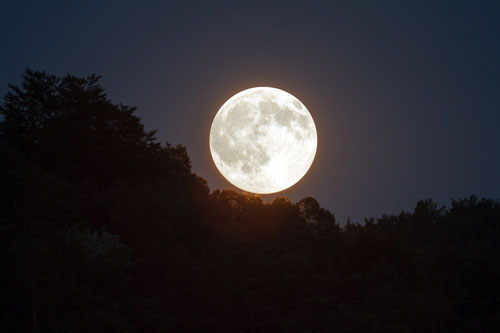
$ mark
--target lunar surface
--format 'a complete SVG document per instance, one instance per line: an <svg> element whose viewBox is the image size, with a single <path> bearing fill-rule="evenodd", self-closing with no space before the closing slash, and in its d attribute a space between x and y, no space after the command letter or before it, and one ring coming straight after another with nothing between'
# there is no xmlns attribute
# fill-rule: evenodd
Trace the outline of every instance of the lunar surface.
<svg viewBox="0 0 500 333"><path fill-rule="evenodd" d="M235 186L248 192L263 194L279 192L292 186L304 176L310 167L316 154L317 144L317 134L314 122L307 108L294 96L282 90L269 87L257 87L245 90L235 95L225 102L216 115L211 126L210 137L210 148L213 159L218 169L225 178Z"/></svg>

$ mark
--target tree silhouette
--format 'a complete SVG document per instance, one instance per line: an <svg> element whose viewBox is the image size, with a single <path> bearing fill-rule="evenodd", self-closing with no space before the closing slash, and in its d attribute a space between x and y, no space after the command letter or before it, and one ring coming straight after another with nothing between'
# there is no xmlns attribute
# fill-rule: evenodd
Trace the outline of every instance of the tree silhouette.
<svg viewBox="0 0 500 333"><path fill-rule="evenodd" d="M258 331L421 332L492 332L500 326L500 201L474 197L452 200L450 208L442 207L429 199L419 201L413 211L367 219L362 223L348 222L343 228L337 224L333 213L321 207L316 199L307 197L295 203L283 196L266 203L257 195L227 189L210 192L205 181L191 172L191 163L185 147L158 143L154 131L146 131L132 107L111 103L95 74L85 78L70 76L60 77L27 69L20 86L11 85L0 111L3 116L0 126L0 245L0 330L7 332L75 332Z"/></svg>

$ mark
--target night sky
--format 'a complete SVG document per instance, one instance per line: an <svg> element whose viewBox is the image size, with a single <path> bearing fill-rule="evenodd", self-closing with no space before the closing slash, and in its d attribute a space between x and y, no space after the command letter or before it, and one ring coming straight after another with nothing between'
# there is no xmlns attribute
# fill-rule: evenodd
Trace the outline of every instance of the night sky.
<svg viewBox="0 0 500 333"><path fill-rule="evenodd" d="M318 132L318 151L310 171L298 184L280 194L297 200L310 195L335 214L341 225L349 215L354 220L412 209L417 200L430 197L442 204L471 194L499 198L500 191L500 1L380 1L276 2L258 1L218 3L212 2L80 1L8 1L0 6L0 94L5 95L8 83L19 83L26 67L59 75L72 74L85 76L94 72L103 76L102 83L112 101L135 106L147 129L157 129L160 141L186 145L195 172L207 180L211 189L231 187L218 172L210 156L208 137L212 119L221 105L236 92L255 86L273 86L292 93L306 105L315 120Z"/></svg>

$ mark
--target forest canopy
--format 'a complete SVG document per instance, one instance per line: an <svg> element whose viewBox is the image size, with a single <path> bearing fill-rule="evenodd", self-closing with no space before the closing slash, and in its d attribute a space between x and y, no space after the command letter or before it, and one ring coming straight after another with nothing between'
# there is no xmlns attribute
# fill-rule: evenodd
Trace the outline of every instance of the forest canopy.
<svg viewBox="0 0 500 333"><path fill-rule="evenodd" d="M267 331L406 332L425 331L490 332L500 325L500 201L472 196L452 201L450 207L441 207L429 198L417 202L414 210L339 226L333 213L323 207L311 196L294 203L284 196L265 203L259 196L227 189L210 191L205 180L193 173L186 147L159 143L153 131L146 131L133 107L112 103L99 83L100 76L77 77L70 74L62 77L27 69L19 86L11 84L0 109L0 250L1 268L0 330L7 332L152 332L179 331Z"/></svg>

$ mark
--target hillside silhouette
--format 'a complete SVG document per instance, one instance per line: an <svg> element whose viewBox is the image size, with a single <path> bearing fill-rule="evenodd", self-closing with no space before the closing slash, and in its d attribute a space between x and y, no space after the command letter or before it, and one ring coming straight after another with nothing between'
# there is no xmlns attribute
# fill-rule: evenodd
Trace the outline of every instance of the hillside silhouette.
<svg viewBox="0 0 500 333"><path fill-rule="evenodd" d="M0 112L3 117L0 123L0 260L0 332L173 332L194 331L235 332L494 332L500 325L500 201L473 196L452 201L450 207L442 207L429 199L418 201L414 210L339 226L333 213L321 207L312 196L293 203L284 196L265 203L259 196L227 189L210 192L205 180L193 173L185 147L158 143L154 132L145 130L133 107L114 103L108 99L95 74L85 78L69 75L61 77L27 69L20 86L10 85Z"/></svg>

